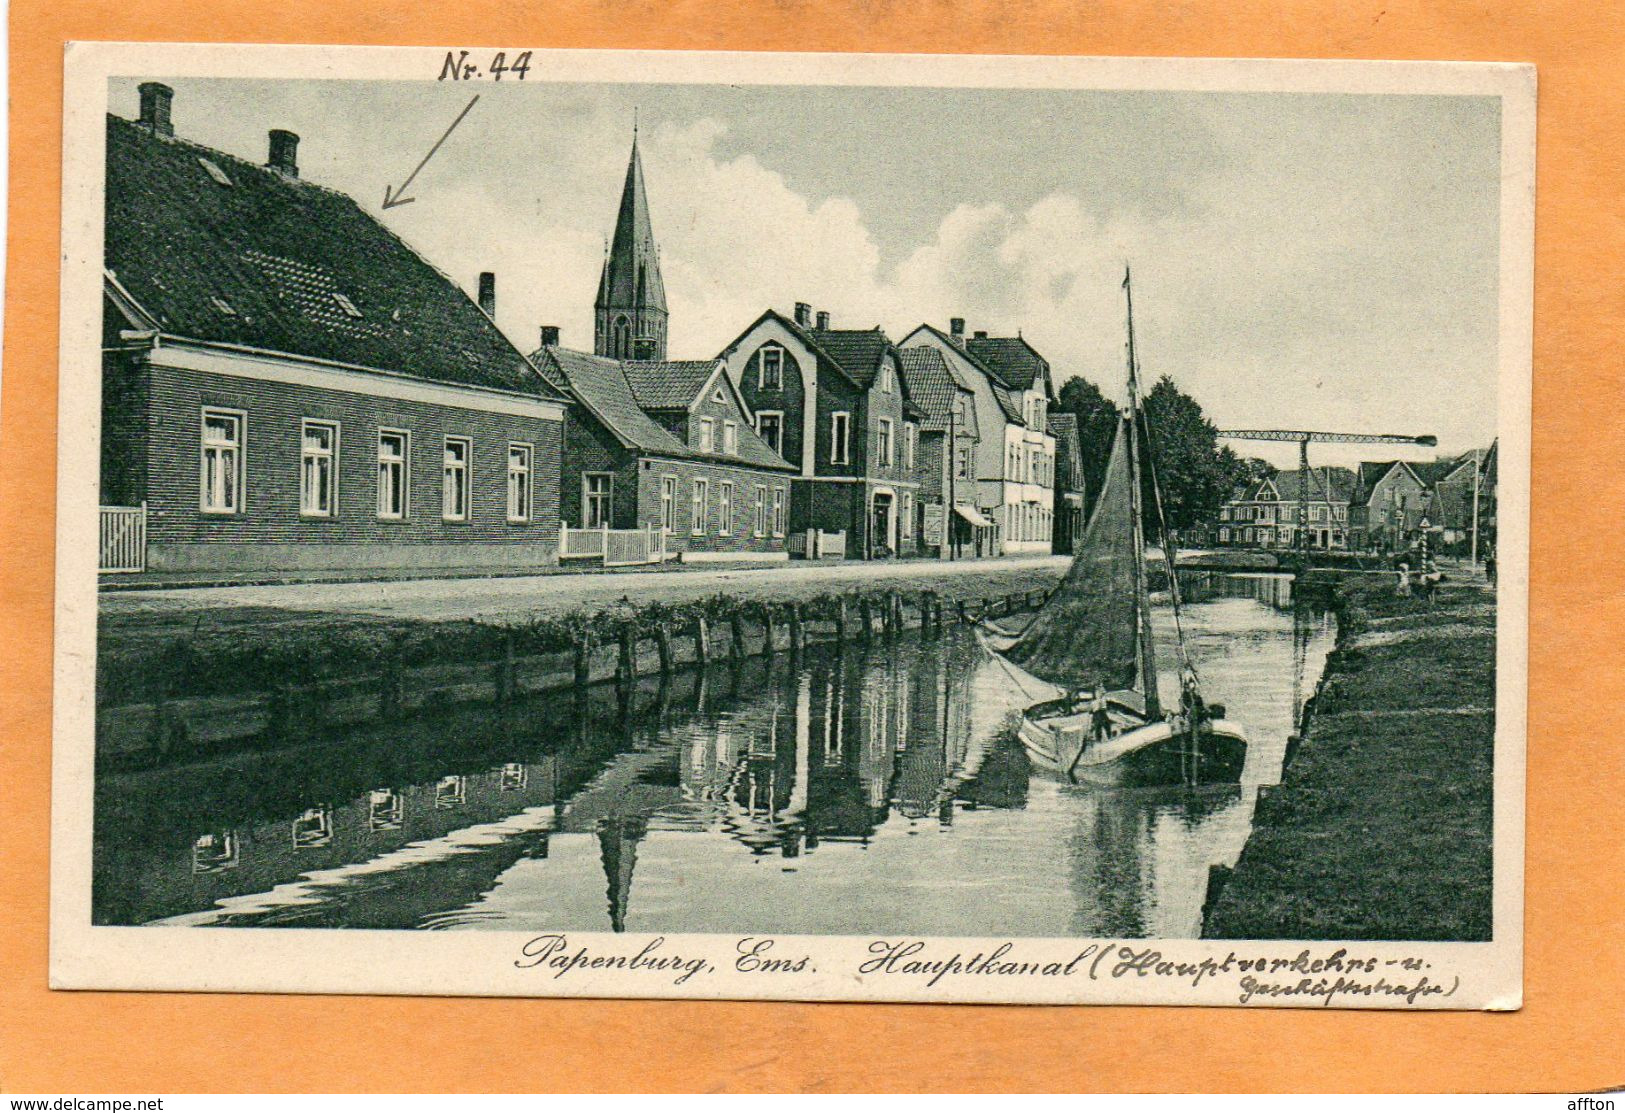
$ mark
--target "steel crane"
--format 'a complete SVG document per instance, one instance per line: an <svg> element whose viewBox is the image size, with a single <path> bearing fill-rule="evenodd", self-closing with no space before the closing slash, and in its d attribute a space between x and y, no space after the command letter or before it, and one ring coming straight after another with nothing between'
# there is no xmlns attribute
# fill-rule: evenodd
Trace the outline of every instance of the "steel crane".
<svg viewBox="0 0 1625 1113"><path fill-rule="evenodd" d="M1374 434L1299 430L1227 430L1218 432L1217 436L1230 439L1298 443L1301 480L1298 529L1298 546L1303 567L1308 568L1308 533L1310 474L1308 447L1311 442L1322 443L1364 444L1387 443L1432 447L1438 443L1435 435ZM1331 501L1329 489L1326 500Z"/></svg>

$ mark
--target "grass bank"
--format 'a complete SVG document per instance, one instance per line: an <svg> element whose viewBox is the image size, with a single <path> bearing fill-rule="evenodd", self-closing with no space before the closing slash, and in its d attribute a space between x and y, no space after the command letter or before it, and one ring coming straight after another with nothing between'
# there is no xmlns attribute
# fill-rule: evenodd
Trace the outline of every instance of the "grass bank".
<svg viewBox="0 0 1625 1113"><path fill-rule="evenodd" d="M1224 939L1485 940L1491 938L1495 657L1495 598L1472 586L1446 589L1432 606L1416 598L1399 598L1385 585L1343 589L1337 601L1341 633L1310 711L1308 726L1280 785L1261 794L1251 838L1205 916L1204 937Z"/></svg>

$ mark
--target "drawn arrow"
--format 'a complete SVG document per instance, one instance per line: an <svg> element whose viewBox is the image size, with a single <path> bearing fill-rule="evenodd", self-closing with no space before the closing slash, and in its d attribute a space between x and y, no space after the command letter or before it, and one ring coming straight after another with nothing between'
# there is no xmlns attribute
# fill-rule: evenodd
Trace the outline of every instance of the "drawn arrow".
<svg viewBox="0 0 1625 1113"><path fill-rule="evenodd" d="M456 118L397 190L386 184L383 206L384 210L412 203L417 198L403 196L418 174L472 109L479 99L477 93Z"/></svg>

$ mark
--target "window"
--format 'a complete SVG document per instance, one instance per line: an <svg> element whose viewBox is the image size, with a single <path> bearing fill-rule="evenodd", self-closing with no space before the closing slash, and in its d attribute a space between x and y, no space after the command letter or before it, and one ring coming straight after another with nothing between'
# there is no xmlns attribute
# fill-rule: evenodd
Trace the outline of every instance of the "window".
<svg viewBox="0 0 1625 1113"><path fill-rule="evenodd" d="M704 533L706 517L708 509L708 481L704 479L697 479L693 481L691 492L691 533L696 536Z"/></svg>
<svg viewBox="0 0 1625 1113"><path fill-rule="evenodd" d="M612 508L612 475L608 473L587 473L583 476L582 521L585 529L607 528L610 524Z"/></svg>
<svg viewBox="0 0 1625 1113"><path fill-rule="evenodd" d="M351 300L344 294L334 291L331 296L347 316L354 318L360 318L363 314Z"/></svg>
<svg viewBox="0 0 1625 1113"><path fill-rule="evenodd" d="M759 352L759 389L763 391L782 391L784 350L776 345L766 345Z"/></svg>
<svg viewBox="0 0 1625 1113"><path fill-rule="evenodd" d="M776 453L783 454L783 414L779 411L759 411L756 416L756 427L758 435Z"/></svg>
<svg viewBox="0 0 1625 1113"><path fill-rule="evenodd" d="M731 533L733 524L732 519L734 483L725 481L719 484L719 515L718 536L727 536Z"/></svg>
<svg viewBox="0 0 1625 1113"><path fill-rule="evenodd" d="M444 441L443 454L443 467L442 518L447 521L467 521L469 517L469 507L471 442L468 438L447 436Z"/></svg>
<svg viewBox="0 0 1625 1113"><path fill-rule="evenodd" d="M899 536L899 541L912 539L914 522L913 501L913 492L905 491L900 495Z"/></svg>
<svg viewBox="0 0 1625 1113"><path fill-rule="evenodd" d="M709 417L703 417L699 418L698 449L704 452L714 452L714 426L713 419Z"/></svg>
<svg viewBox="0 0 1625 1113"><path fill-rule="evenodd" d="M911 470L915 467L916 461L917 439L917 426L911 422L904 425L904 467Z"/></svg>
<svg viewBox="0 0 1625 1113"><path fill-rule="evenodd" d="M894 392L896 388L895 383L894 370L889 362L883 362L880 369L879 380L879 388L882 393L890 394Z"/></svg>
<svg viewBox="0 0 1625 1113"><path fill-rule="evenodd" d="M628 358L631 353L631 339L630 324L627 318L619 315L612 324L611 350L610 355L614 358Z"/></svg>
<svg viewBox="0 0 1625 1113"><path fill-rule="evenodd" d="M971 447L967 444L960 444L957 451L956 478L964 479L969 478L970 472Z"/></svg>
<svg viewBox="0 0 1625 1113"><path fill-rule="evenodd" d="M831 464L845 464L849 462L849 434L850 414L844 411L838 411L831 414Z"/></svg>
<svg viewBox="0 0 1625 1113"><path fill-rule="evenodd" d="M246 416L245 412L213 409L204 409L201 414L200 508L204 513L235 514L240 513L244 476L244 456L243 447Z"/></svg>
<svg viewBox="0 0 1625 1113"><path fill-rule="evenodd" d="M883 467L891 467L893 462L893 454L892 423L890 419L880 418L878 424L876 449L879 465Z"/></svg>
<svg viewBox="0 0 1625 1113"><path fill-rule="evenodd" d="M410 453L410 435L409 431L380 429L378 439L378 454L377 512L381 519L406 519L409 513Z"/></svg>
<svg viewBox="0 0 1625 1113"><path fill-rule="evenodd" d="M671 534L675 529L675 503L677 492L677 477L673 475L662 476L661 485L661 526L663 534Z"/></svg>
<svg viewBox="0 0 1625 1113"><path fill-rule="evenodd" d="M772 494L772 532L775 537L785 537L785 488L781 486L774 486Z"/></svg>
<svg viewBox="0 0 1625 1113"><path fill-rule="evenodd" d="M1227 528L1221 528L1219 531L1219 541L1222 543L1229 543L1230 539L1230 530Z"/></svg>
<svg viewBox="0 0 1625 1113"><path fill-rule="evenodd" d="M333 517L336 508L339 426L335 423L306 420L301 425L300 514L312 517Z"/></svg>
<svg viewBox="0 0 1625 1113"><path fill-rule="evenodd" d="M724 420L722 428L723 435L722 452L727 455L738 455L738 427L736 422Z"/></svg>
<svg viewBox="0 0 1625 1113"><path fill-rule="evenodd" d="M510 443L508 450L507 493L507 518L509 522L529 522L532 512L532 468L533 446L525 443Z"/></svg>
<svg viewBox="0 0 1625 1113"><path fill-rule="evenodd" d="M765 536L767 529L766 490L765 486L757 485L754 490L753 513L753 536L760 537Z"/></svg>

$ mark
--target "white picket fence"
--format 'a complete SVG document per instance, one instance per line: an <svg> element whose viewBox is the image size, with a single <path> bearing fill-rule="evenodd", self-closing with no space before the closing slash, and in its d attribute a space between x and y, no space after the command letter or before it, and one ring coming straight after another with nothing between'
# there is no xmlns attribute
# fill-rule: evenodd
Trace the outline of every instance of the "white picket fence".
<svg viewBox="0 0 1625 1113"><path fill-rule="evenodd" d="M101 506L99 512L99 573L141 572L145 570L147 510L144 502L138 507L119 507Z"/></svg>
<svg viewBox="0 0 1625 1113"><path fill-rule="evenodd" d="M605 568L662 563L667 557L664 532L654 524L634 529L614 530L604 527L593 529L573 529L566 524L561 524L560 559L600 558Z"/></svg>

